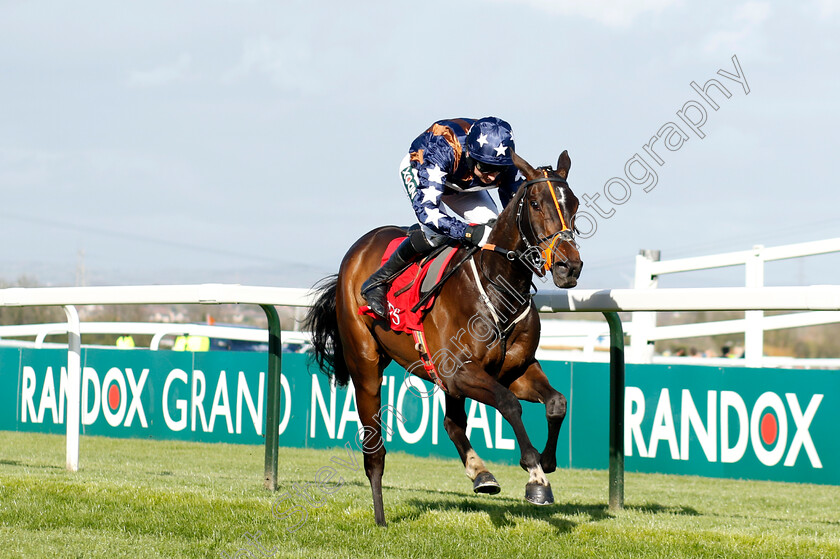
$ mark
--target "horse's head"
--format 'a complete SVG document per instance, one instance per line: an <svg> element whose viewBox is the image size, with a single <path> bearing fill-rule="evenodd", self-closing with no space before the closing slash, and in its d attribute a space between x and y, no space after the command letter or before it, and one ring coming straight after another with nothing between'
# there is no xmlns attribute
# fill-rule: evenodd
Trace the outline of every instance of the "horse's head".
<svg viewBox="0 0 840 559"><path fill-rule="evenodd" d="M557 168L543 167L535 169L523 159L514 153L514 163L526 179L514 201L518 204L516 220L521 239L527 245L526 251L540 275L550 272L556 287L571 288L576 285L583 265L574 238L574 217L580 203L566 182L571 163L567 150L558 157Z"/></svg>

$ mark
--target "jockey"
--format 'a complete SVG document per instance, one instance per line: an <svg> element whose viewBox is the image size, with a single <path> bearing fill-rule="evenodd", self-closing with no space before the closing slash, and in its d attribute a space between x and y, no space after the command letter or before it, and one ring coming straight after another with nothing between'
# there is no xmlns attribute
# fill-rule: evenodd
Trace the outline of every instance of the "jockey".
<svg viewBox="0 0 840 559"><path fill-rule="evenodd" d="M388 284L417 257L429 253L433 248L453 239L479 248L486 243L492 227L491 221L498 216L497 206L486 190L498 188L502 207L507 205L525 178L514 165L512 155L515 149L512 129L508 123L496 117L487 117L477 120L464 118L438 121L414 140L400 166L400 176L421 227L401 243L384 265L365 281L361 288L361 293L367 301L372 312L383 318L388 317L387 298ZM454 217L451 212L463 219Z"/></svg>

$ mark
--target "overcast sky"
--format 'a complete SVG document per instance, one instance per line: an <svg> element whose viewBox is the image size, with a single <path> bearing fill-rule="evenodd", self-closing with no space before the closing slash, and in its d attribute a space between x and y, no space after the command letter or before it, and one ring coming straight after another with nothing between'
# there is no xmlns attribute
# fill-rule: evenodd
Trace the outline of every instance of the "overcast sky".
<svg viewBox="0 0 840 559"><path fill-rule="evenodd" d="M544 0L385 2L282 1L77 2L1 0L0 9L0 279L10 281L25 273L45 284L73 285L82 266L86 284L235 282L304 288L334 270L354 240L379 224L412 224L414 217L397 175L397 166L412 140L438 118L498 116L513 124L518 152L534 165L554 164L564 148L572 157L570 184L578 196L596 200L600 209L581 207L596 218L597 231L582 242L582 288L629 287L638 249L661 249L663 259L839 237L840 59L840 0L823 0L792 3L653 0L567 2ZM840 259L835 255L767 266L768 284L836 283ZM738 284L743 270L677 276L662 285ZM657 185L631 183L624 166L636 153L656 173ZM691 86L715 78L731 96L711 87L713 110ZM684 117L705 122L694 131L676 114L689 102ZM632 188L613 183L608 202L603 186L615 176ZM657 133L663 137L651 148L659 163L644 148ZM668 135L675 152L662 147ZM641 163L629 168L642 177Z"/></svg>

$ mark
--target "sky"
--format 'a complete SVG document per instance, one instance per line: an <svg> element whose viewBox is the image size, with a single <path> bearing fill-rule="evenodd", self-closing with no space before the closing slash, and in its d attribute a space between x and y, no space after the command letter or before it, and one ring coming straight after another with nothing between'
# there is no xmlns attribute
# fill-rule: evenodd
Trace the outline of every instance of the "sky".
<svg viewBox="0 0 840 559"><path fill-rule="evenodd" d="M112 285L222 282L304 288L334 271L354 240L383 224L410 225L415 219L398 177L398 164L412 140L433 122L442 118L499 116L513 125L518 153L534 165L553 165L564 148L571 155L570 185L594 220L590 236L579 240L584 267L579 288L630 288L639 249L660 249L662 260L840 237L837 155L840 136L840 0L813 0L794 3L652 0L570 2L543 0L384 2L285 1L77 2L0 0L0 281L12 282L24 274L44 285ZM771 285L837 283L840 254L767 264L766 282ZM661 286L743 285L743 267L667 276ZM695 91L714 78L730 96L712 84L707 92L717 111ZM693 130L678 114L698 124Z"/></svg>

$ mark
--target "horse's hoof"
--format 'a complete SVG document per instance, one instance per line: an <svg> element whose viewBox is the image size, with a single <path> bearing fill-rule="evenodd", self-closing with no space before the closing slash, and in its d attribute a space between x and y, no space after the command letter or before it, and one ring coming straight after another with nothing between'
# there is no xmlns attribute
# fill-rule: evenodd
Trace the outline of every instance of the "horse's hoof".
<svg viewBox="0 0 840 559"><path fill-rule="evenodd" d="M492 495L498 494L501 490L500 485L492 474L487 471L483 471L474 479L474 493L482 493Z"/></svg>
<svg viewBox="0 0 840 559"><path fill-rule="evenodd" d="M553 493L550 486L545 486L535 483L528 483L526 487L525 497L527 501L537 505L549 505L554 503Z"/></svg>

